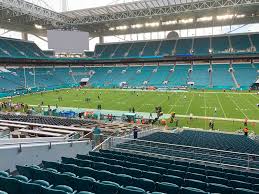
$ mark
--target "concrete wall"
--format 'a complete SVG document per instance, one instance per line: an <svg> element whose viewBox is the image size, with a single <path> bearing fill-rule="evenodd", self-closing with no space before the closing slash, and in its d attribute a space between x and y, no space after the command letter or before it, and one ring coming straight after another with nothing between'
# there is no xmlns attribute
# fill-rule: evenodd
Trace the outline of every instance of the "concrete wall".
<svg viewBox="0 0 259 194"><path fill-rule="evenodd" d="M62 141L62 143L65 139L65 137L38 137L34 138L0 138L0 145L1 147L5 145L11 144L26 143L34 143L32 142L36 143L51 142L55 142Z"/></svg>
<svg viewBox="0 0 259 194"><path fill-rule="evenodd" d="M90 141L76 141L71 143L69 142L52 143L50 148L50 143L30 144L25 144L27 145L22 144L21 149L19 149L19 145L15 145L7 146L0 147L0 170L10 170L11 172L16 170L16 165L39 165L42 160L59 162L62 156L69 157L74 157L78 154L87 154L92 148Z"/></svg>

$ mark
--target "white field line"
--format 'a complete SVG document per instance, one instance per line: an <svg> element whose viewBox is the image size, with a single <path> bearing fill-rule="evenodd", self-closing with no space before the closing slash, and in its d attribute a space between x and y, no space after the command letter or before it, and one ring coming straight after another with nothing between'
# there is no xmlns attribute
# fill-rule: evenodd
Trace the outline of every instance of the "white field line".
<svg viewBox="0 0 259 194"><path fill-rule="evenodd" d="M216 95L217 99L222 110L225 118L227 118L226 114L223 108L222 103L221 103L219 98L217 94Z"/></svg>
<svg viewBox="0 0 259 194"><path fill-rule="evenodd" d="M232 98L232 96L231 98L229 94L227 94L231 100L239 110L247 119L249 117L243 112L239 106Z"/></svg>
<svg viewBox="0 0 259 194"><path fill-rule="evenodd" d="M185 114L187 114L189 110L194 97L194 94L193 94L191 99L190 102L190 103Z"/></svg>

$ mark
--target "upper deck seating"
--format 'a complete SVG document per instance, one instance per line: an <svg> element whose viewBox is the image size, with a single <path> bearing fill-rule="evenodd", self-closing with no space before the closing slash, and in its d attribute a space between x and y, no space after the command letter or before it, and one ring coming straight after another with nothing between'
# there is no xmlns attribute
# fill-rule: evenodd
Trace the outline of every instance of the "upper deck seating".
<svg viewBox="0 0 259 194"><path fill-rule="evenodd" d="M0 57L22 58L45 58L46 56L42 51L35 43L21 40L8 38L0 37Z"/></svg>

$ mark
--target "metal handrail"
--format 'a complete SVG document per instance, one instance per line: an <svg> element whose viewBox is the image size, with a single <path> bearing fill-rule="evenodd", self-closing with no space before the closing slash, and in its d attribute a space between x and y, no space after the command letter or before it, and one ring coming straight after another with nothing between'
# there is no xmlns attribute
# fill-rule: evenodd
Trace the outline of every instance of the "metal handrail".
<svg viewBox="0 0 259 194"><path fill-rule="evenodd" d="M101 147L113 138L111 135L110 137L109 137L106 139L100 144L96 146L92 149L92 151L96 151L100 149L101 148L103 148Z"/></svg>
<svg viewBox="0 0 259 194"><path fill-rule="evenodd" d="M213 165L218 166L218 165L230 167L239 168L246 170L248 169L248 167L241 166L228 164L223 163L219 163L210 161L206 161L202 160L187 158L174 156L170 156L161 154L145 152L136 150L131 150L120 148L113 148L113 150L122 150L124 152L133 153L131 152L136 153L142 155L152 154L152 155L160 157L168 157L178 159L190 161L193 163L197 163L201 162L201 163ZM249 170L254 170L258 172L259 172L259 169L255 168L251 168L249 167Z"/></svg>
<svg viewBox="0 0 259 194"><path fill-rule="evenodd" d="M192 153L205 156L214 156L219 157L225 159L231 158L233 157L229 157L220 155L220 156L213 154L199 153L195 153L191 151L189 151L181 150L181 153ZM167 148L157 148L155 149L162 150L167 150L172 151L171 149ZM144 147L147 145L137 145L139 147ZM244 160L244 158L233 158L235 159ZM130 145L134 145L136 144L130 144L124 143L125 146L125 144Z"/></svg>
<svg viewBox="0 0 259 194"><path fill-rule="evenodd" d="M13 145L20 145L24 144L27 145L31 144L46 143L56 143L67 142L69 143L79 141L89 141L90 143L90 139L89 138L86 138L82 139L63 139L63 142L62 140L58 141L59 140L51 141L42 141L26 142L22 142L6 143L0 144L0 147L4 146Z"/></svg>
<svg viewBox="0 0 259 194"><path fill-rule="evenodd" d="M207 148L198 147L185 145L170 144L166 143L152 141L136 139L128 138L124 138L114 137L114 139L122 139L132 141L136 141L137 143L137 141L141 142L157 144L171 146L187 148L191 148L200 150L213 151L223 153L221 152L225 153L238 154L240 155L251 156L259 157L259 155L255 154L246 153L238 152L228 151L215 149Z"/></svg>

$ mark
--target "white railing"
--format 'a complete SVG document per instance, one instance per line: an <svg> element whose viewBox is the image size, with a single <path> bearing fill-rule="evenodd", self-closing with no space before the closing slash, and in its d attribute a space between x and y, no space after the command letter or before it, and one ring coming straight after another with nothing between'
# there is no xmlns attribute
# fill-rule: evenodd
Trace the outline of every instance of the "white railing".
<svg viewBox="0 0 259 194"><path fill-rule="evenodd" d="M83 138L85 139L71 139L60 141L62 140L50 140L46 141L42 140L29 142L19 142L5 143L1 144L0 148L15 147L19 148L18 149L18 152L22 152L22 148L25 147L43 145L48 145L48 148L51 149L54 144L66 143L70 143L71 145L71 146L76 142L81 142L83 141L89 144L93 142L88 138Z"/></svg>
<svg viewBox="0 0 259 194"><path fill-rule="evenodd" d="M259 155L253 154L236 152L221 150L206 148L173 144L162 143L150 141L135 139L114 137L109 140L109 144L103 147L109 149L120 150L122 151L140 153L147 155L155 155L161 157L169 158L174 159L187 160L192 162L205 163L223 166L229 166L247 169L259 170ZM218 160L211 160L213 157ZM188 158L188 154L192 156ZM179 154L180 153L184 156L180 156ZM258 166L257 169L254 165ZM197 159L193 159L193 157ZM203 157L204 159L200 158Z"/></svg>

